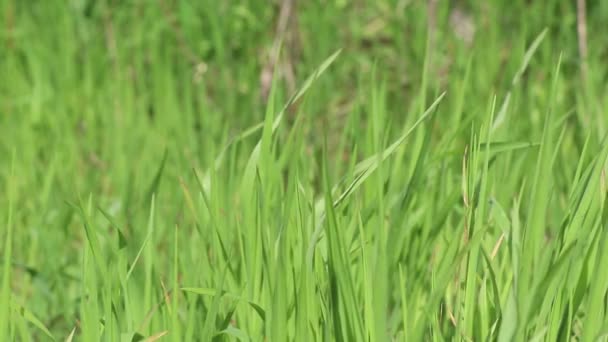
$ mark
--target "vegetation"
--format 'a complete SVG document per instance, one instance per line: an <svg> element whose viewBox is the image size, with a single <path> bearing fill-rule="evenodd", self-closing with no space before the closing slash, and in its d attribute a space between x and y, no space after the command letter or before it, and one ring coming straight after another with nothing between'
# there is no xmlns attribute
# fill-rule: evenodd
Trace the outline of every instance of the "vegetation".
<svg viewBox="0 0 608 342"><path fill-rule="evenodd" d="M608 1L559 1L435 1L380 0L268 1L104 0L31 1L3 0L0 9L0 341L56 340L109 341L387 341L460 340L483 341L605 341L608 334L608 210L606 199L608 44Z"/></svg>

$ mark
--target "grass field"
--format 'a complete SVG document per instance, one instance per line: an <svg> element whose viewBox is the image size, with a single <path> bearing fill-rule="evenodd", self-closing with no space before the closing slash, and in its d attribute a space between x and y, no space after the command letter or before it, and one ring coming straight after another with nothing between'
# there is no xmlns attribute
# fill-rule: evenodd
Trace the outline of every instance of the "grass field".
<svg viewBox="0 0 608 342"><path fill-rule="evenodd" d="M608 217L606 174L608 119L608 1L587 1L585 12L573 1L410 1L404 0L228 1L2 0L0 4L0 341L444 341L607 341L608 331Z"/></svg>

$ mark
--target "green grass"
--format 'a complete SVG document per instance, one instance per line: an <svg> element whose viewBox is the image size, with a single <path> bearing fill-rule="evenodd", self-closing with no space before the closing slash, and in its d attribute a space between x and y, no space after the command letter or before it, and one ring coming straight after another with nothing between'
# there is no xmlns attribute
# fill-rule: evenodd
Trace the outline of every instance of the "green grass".
<svg viewBox="0 0 608 342"><path fill-rule="evenodd" d="M277 36L280 6L266 1L105 0L35 1L1 0L0 4L0 341L57 340L80 341L443 341L606 341L608 337L608 213L605 169L607 160L608 41L603 33L608 17L608 2L587 1L587 76L579 51L575 1L440 1L362 0L297 1L285 33ZM476 30L470 44L455 24L473 24ZM279 64L268 64L273 46L280 46Z"/></svg>

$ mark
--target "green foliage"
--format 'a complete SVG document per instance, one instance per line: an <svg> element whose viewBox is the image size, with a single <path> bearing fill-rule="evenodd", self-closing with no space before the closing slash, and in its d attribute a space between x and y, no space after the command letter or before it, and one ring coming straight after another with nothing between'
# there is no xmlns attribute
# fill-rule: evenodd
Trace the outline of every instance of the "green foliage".
<svg viewBox="0 0 608 342"><path fill-rule="evenodd" d="M290 1L91 1L4 1L0 10L0 340L170 341L443 341L602 341L608 337L608 256L606 163L608 156L606 109L608 44L602 32L608 19L608 2L587 2L587 57L580 57L576 3L571 1L294 1L286 27L281 25L281 10Z"/></svg>

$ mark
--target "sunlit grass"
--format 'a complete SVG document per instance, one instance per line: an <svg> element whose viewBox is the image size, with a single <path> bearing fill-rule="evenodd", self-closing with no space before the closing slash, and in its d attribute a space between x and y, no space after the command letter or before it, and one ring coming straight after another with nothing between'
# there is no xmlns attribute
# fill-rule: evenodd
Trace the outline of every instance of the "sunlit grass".
<svg viewBox="0 0 608 342"><path fill-rule="evenodd" d="M583 76L578 48L575 5L560 1L436 4L401 1L299 2L283 40L276 36L277 9L264 2L112 1L21 2L8 0L1 5L0 56L0 258L0 340L221 341L439 341L443 340L498 341L594 341L607 339L608 250L605 165L608 154L606 139L606 40L601 34L608 10L604 3L588 4L588 75ZM268 69L268 52L280 41L280 62ZM466 37L461 24L474 25L474 37ZM275 70L269 84L264 70Z"/></svg>

